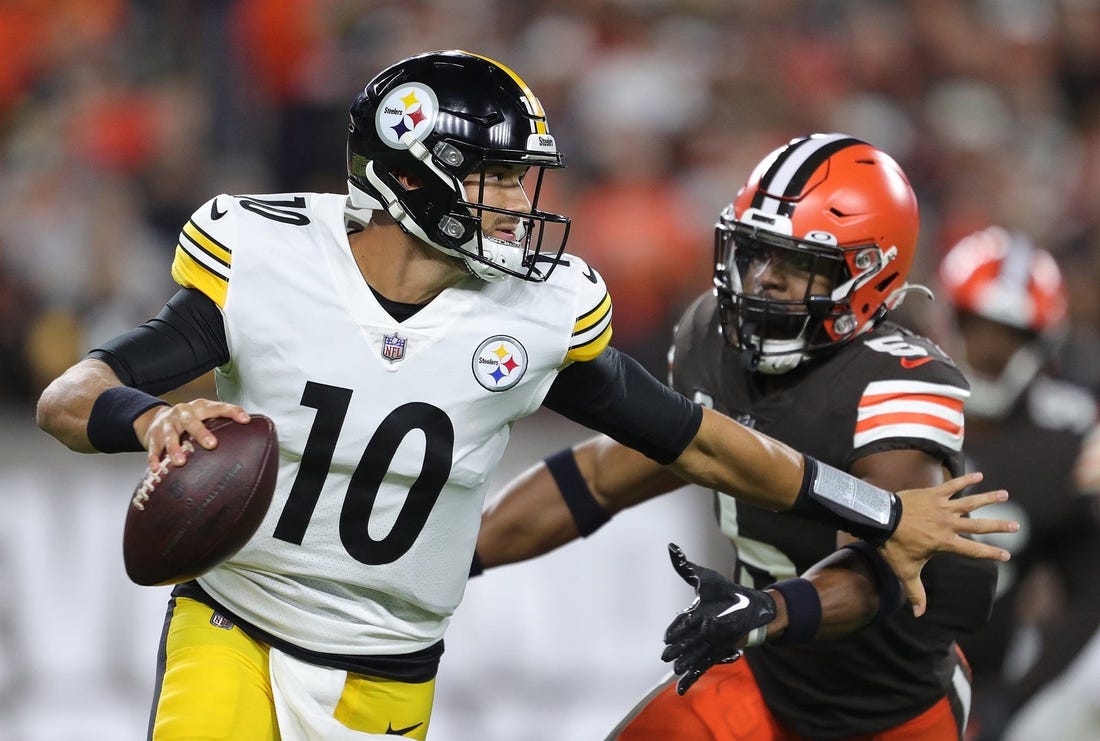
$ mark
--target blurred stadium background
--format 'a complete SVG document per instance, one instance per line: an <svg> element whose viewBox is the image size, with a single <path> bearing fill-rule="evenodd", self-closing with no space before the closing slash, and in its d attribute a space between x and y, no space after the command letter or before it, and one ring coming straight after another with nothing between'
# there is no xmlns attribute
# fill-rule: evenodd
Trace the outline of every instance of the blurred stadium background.
<svg viewBox="0 0 1100 741"><path fill-rule="evenodd" d="M178 229L211 194L344 189L346 105L375 71L408 53L462 47L500 59L520 72L543 101L570 167L550 178L550 205L576 220L569 247L601 269L616 301L616 344L662 374L669 330L688 299L709 286L712 221L762 155L796 134L835 129L863 137L900 159L922 201L922 245L913 279L931 284L937 259L958 237L993 222L1024 231L1058 257L1069 281L1072 325L1060 359L1061 375L1100 390L1100 0L606 0L0 0L0 396L0 741L109 741L143 738L166 590L136 588L123 575L119 542L126 500L143 466L140 456L83 456L66 451L34 427L34 402L43 385L97 342L150 317L172 291L168 269ZM658 659L662 628L691 595L668 567L663 544L676 539L693 557L718 563L728 555L707 524L708 496L689 490L622 515L604 531L547 559L500 569L472 582L448 636L431 738L536 741L600 738L664 669ZM521 422L499 481L584 432L551 414ZM937 338L947 331L938 305L915 297L902 309L910 323Z"/></svg>

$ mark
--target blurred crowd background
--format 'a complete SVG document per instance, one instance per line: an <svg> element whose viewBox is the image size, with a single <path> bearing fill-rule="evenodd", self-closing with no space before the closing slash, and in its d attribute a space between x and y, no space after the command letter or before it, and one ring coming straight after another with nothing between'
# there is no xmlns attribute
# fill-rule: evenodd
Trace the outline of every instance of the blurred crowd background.
<svg viewBox="0 0 1100 741"><path fill-rule="evenodd" d="M923 226L916 278L929 282L939 256L959 236L992 222L1023 231L1060 258L1071 281L1075 342L1068 345L1065 372L1100 390L1100 304L1095 289L1100 280L1100 4L1094 0L800 0L501 0L160 0L4 0L0 5L0 168L0 396L25 410L45 382L97 341L150 316L171 290L167 269L179 228L194 209L212 194L344 189L346 107L355 93L378 69L411 52L464 47L499 59L519 70L545 104L569 167L550 179L550 204L576 219L570 248L599 266L616 299L616 343L659 368L670 326L688 298L708 286L714 217L763 154L793 136L820 129L859 135L895 156L909 173L921 202Z"/></svg>
<svg viewBox="0 0 1100 741"><path fill-rule="evenodd" d="M218 192L345 191L346 106L370 76L405 54L460 47L499 59L520 72L544 104L569 167L548 177L546 206L574 217L569 249L591 261L605 277L615 300L615 344L661 373L671 325L689 300L709 286L714 219L763 154L794 136L813 131L842 131L859 136L897 157L920 198L923 225L914 280L935 287L935 267L959 237L994 222L1023 232L1052 252L1064 269L1071 307L1068 334L1058 353L1057 374L1100 391L1100 0L374 0L0 0L0 404L6 424L1 501L26 503L28 489L59 498L27 471L87 466L89 458L68 454L33 427L33 403L46 383L98 342L151 317L173 291L168 269L179 229L195 207ZM20 582L5 565L34 561L37 589L56 589L60 601L39 605L72 616L71 626L36 611L0 608L0 655L24 657L0 672L0 738L29 738L33 724L15 725L35 663L22 640L30 635L48 643L81 628L83 598L101 593L69 573L64 580L9 544L35 542L17 519L7 518L8 546L0 538L0 576ZM937 338L947 331L942 309L914 297L902 309L909 323ZM163 595L157 595L152 628L145 628L133 667L151 664ZM467 683L457 706L472 714L481 695L503 691ZM594 726L605 731L629 704L605 692L615 705ZM138 700L123 708L144 719L147 688L131 676ZM501 739L564 738L509 725ZM108 618L102 641L109 647L129 634ZM112 535L89 536L88 552L115 547ZM110 578L104 592L131 599L126 582ZM58 500L76 526L87 525L70 499ZM672 610L688 596L670 584ZM574 677L564 671L554 704ZM655 660L642 688L660 672ZM478 738L495 738L482 721ZM102 684L85 675L75 685Z"/></svg>

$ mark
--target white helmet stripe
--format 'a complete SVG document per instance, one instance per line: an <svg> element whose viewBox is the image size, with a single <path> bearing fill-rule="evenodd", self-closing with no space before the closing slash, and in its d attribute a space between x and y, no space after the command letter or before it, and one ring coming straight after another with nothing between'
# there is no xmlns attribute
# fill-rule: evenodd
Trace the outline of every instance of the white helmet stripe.
<svg viewBox="0 0 1100 741"><path fill-rule="evenodd" d="M801 192L810 176L826 159L839 150L863 142L849 136L841 134L816 134L805 138L783 150L760 180L760 186L751 206L766 213L790 217L795 203L773 196L788 197L796 196Z"/></svg>

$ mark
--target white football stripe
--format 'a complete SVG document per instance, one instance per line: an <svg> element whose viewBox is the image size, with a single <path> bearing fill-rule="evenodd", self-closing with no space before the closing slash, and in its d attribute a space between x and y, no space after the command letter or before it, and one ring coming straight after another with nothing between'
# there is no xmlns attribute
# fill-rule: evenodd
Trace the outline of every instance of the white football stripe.
<svg viewBox="0 0 1100 741"><path fill-rule="evenodd" d="M930 425L918 424L891 424L876 427L872 429L856 433L853 439L853 447L858 448L879 440L894 438L908 438L927 439L953 451L958 451L962 449L963 436L961 428L960 433L955 434Z"/></svg>
<svg viewBox="0 0 1100 741"><path fill-rule="evenodd" d="M839 140L849 138L846 134L831 134L829 135L808 139L789 149L784 152L785 159L763 188L772 193L780 193L785 195L791 181L808 160L825 147ZM773 214L778 213L779 207L787 202L766 195L758 207L762 211Z"/></svg>
<svg viewBox="0 0 1100 741"><path fill-rule="evenodd" d="M937 395L955 399L966 400L970 395L969 390L953 385L914 381L893 381L878 381L868 384L864 392L864 397L888 394L910 394Z"/></svg>
<svg viewBox="0 0 1100 741"><path fill-rule="evenodd" d="M962 725L965 727L968 721L972 702L972 693L973 689L970 681L962 667L956 665L953 672L951 680L954 688L958 696L963 712L963 720Z"/></svg>

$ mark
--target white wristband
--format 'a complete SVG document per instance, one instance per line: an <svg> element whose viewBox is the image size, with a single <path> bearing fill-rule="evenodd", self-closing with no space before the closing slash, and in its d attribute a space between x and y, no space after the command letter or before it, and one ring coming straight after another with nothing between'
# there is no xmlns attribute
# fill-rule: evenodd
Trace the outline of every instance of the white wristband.
<svg viewBox="0 0 1100 741"><path fill-rule="evenodd" d="M745 646L746 648L760 645L766 642L767 631L766 626L760 626L753 629L749 632Z"/></svg>

